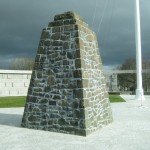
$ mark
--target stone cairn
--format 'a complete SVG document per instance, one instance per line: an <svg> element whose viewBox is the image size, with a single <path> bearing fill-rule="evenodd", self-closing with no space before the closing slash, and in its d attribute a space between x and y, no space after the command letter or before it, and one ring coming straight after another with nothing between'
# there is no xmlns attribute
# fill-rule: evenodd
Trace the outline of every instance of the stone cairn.
<svg viewBox="0 0 150 150"><path fill-rule="evenodd" d="M72 12L68 12L54 16L54 21L49 23L48 27L44 28L42 32L37 53L29 87L26 104L22 121L22 127L31 128L41 130L51 131L85 136L110 123L113 121L109 100L102 68L97 39L95 34L83 20L80 16Z"/></svg>

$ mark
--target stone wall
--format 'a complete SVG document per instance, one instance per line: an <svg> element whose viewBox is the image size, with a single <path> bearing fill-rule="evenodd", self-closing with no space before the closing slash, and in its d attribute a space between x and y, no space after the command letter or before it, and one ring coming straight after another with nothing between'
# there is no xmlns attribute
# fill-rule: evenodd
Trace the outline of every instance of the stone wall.
<svg viewBox="0 0 150 150"><path fill-rule="evenodd" d="M0 70L0 96L25 96L27 95L27 91L29 86L31 76L31 72L33 71L23 71L19 70L21 71L13 70Z"/></svg>
<svg viewBox="0 0 150 150"><path fill-rule="evenodd" d="M81 135L85 136L112 122L112 115L104 78L96 35L83 20L81 17L72 12L68 12L63 14L55 16L54 21L49 23L48 27L44 28L42 32L36 57L32 75L28 92L27 100L22 121L22 126L24 127L72 134Z"/></svg>

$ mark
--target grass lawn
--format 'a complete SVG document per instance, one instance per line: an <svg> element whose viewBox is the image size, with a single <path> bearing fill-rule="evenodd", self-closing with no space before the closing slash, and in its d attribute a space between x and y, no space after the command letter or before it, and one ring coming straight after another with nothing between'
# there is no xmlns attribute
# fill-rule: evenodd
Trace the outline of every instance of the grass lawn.
<svg viewBox="0 0 150 150"><path fill-rule="evenodd" d="M118 102L126 102L121 96L117 95L109 95L109 98L111 103Z"/></svg>
<svg viewBox="0 0 150 150"><path fill-rule="evenodd" d="M12 96L10 97L0 97L0 108L4 108L17 107L24 107L25 105L26 97L24 96Z"/></svg>
<svg viewBox="0 0 150 150"><path fill-rule="evenodd" d="M4 108L17 107L24 107L25 105L26 97L25 96L23 97L24 96L19 97L18 95L18 97L14 96L12 97L0 97L0 108ZM125 102L124 98L123 100L119 95L109 95L109 98L111 103L116 102Z"/></svg>

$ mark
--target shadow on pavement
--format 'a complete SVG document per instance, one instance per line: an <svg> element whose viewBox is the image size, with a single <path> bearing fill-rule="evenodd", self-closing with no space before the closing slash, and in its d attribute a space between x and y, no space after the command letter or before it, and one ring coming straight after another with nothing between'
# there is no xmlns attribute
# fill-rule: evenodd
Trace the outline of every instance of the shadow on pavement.
<svg viewBox="0 0 150 150"><path fill-rule="evenodd" d="M21 125L22 115L14 114L8 114L0 113L0 125L4 125L17 127L21 127Z"/></svg>

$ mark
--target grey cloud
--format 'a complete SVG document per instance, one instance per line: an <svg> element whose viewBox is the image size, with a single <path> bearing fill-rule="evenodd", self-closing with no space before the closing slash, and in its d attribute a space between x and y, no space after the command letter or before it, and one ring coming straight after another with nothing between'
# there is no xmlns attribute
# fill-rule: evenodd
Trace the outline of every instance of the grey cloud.
<svg viewBox="0 0 150 150"><path fill-rule="evenodd" d="M5 64L9 64L10 60L15 57L22 56L35 56L41 32L42 28L47 27L48 22L53 20L54 15L60 13L71 10L76 12L80 14L88 24L92 27L95 7L97 9L97 13L95 16L93 30L97 32L99 24L105 5L107 1L102 0L89 0L84 1L76 0L43 0L45 1L39 0L12 0L14 1L6 0L0 0L0 18L1 22L0 27L0 61L1 65ZM128 0L108 0L108 6L104 15L103 21L101 25L99 34L97 35L100 47L100 50L103 63L108 66L115 65L122 63L126 59L130 57L135 57L135 49L134 26L134 1ZM148 14L150 14L150 0L142 0L141 3L141 21L142 43L142 50L143 58L150 59L150 35L150 29L149 31L150 23L150 18ZM98 2L96 7L96 1Z"/></svg>

